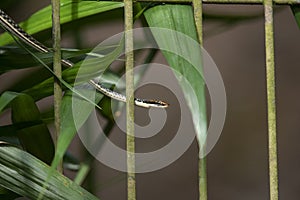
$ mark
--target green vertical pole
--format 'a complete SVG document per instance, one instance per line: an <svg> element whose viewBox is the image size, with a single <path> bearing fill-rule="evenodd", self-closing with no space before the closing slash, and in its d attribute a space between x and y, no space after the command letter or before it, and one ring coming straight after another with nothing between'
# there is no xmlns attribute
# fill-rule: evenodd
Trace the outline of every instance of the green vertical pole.
<svg viewBox="0 0 300 200"><path fill-rule="evenodd" d="M53 0L51 1L52 5L52 25L53 51L53 69L55 74L58 78L62 78L61 59L61 50L60 43L61 39L60 24L60 0ZM60 115L60 111L62 100L62 89L60 81L56 78L54 78L54 115L55 121L54 119L55 127L54 142L56 147L57 147L57 143L60 132L61 120ZM62 163L57 166L58 171L63 172Z"/></svg>
<svg viewBox="0 0 300 200"><path fill-rule="evenodd" d="M198 163L198 170L199 190L199 200L207 200L207 180L206 161L206 157L204 157L200 156ZM198 35L198 39L200 44L203 45L203 21L202 14L203 16L202 7L202 0L193 0L194 16L197 33ZM204 154L206 152L199 152L200 154ZM205 151L205 148L202 148L202 151ZM199 148L200 150L200 145Z"/></svg>
<svg viewBox="0 0 300 200"><path fill-rule="evenodd" d="M267 101L268 123L268 136L269 158L269 174L270 196L270 200L278 200L278 172L277 153L277 149L276 126L276 113L275 90L275 74L274 51L274 43L273 20L273 4L272 0L264 0L265 24L265 37L266 59L266 67Z"/></svg>
<svg viewBox="0 0 300 200"><path fill-rule="evenodd" d="M133 35L132 31L133 27L133 4L132 0L124 0L125 22L125 43L126 75L126 104L127 134L127 168L128 172L127 177L127 195L128 200L136 200L136 192L135 171L135 159L134 154L135 150L134 129L134 83L133 68L134 64L133 45Z"/></svg>

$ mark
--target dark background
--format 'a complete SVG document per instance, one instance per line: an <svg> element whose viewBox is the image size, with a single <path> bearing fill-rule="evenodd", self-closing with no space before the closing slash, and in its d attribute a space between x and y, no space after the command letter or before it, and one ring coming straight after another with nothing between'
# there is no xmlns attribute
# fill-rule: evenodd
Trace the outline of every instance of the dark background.
<svg viewBox="0 0 300 200"><path fill-rule="evenodd" d="M232 26L223 24L222 21L214 21L208 20L204 22L204 47L212 57L220 70L226 88L227 98L227 115L224 128L218 142L207 158L208 182L208 198L212 200L226 199L239 200L265 199L269 198L268 183L268 167L266 101L264 34L264 18L260 17L252 20L242 21ZM299 199L300 161L299 129L300 110L299 99L300 83L298 79L300 74L299 57L300 47L299 30L289 6L278 6L275 10L275 49L278 139L279 181L280 199ZM198 199L197 170L197 146L196 141L176 162L165 168L154 172L137 175L137 199ZM95 160L89 178L94 182L92 186L87 182L83 185L102 199L126 200L126 174L108 168ZM122 16L122 12L113 12L117 17L111 21L107 20L91 26L78 24L84 47L93 47L111 35L118 33L123 30L122 20L116 18ZM246 15L263 14L263 6L255 5L204 5L204 12L217 14ZM49 3L49 1L32 1L20 1L6 11L17 21L21 21L40 8ZM13 84L12 76L16 81L21 76L27 73L27 69L14 72L10 72L0 77L0 88L1 92ZM77 137L72 144L70 151L84 160L85 154L80 141ZM175 124L169 123L170 127L150 142L155 146L170 138L170 131ZM72 42L74 34L67 30L63 35L63 47L76 47ZM115 128L111 137L124 147L125 143L124 134L120 134L119 128ZM152 95L164 96L164 90L159 90L147 87L145 93ZM143 121L143 115L148 120L144 110L137 109L137 119ZM170 120L176 122L176 106L167 111L172 114ZM154 61L167 64L160 53ZM9 123L9 115L0 118L1 124ZM137 140L137 147L139 151L143 151L143 141ZM150 69L145 78L151 79L155 74ZM195 130L187 128L186 132ZM103 16L110 18L112 14ZM41 108L46 101L40 103ZM67 175L74 176L71 172Z"/></svg>

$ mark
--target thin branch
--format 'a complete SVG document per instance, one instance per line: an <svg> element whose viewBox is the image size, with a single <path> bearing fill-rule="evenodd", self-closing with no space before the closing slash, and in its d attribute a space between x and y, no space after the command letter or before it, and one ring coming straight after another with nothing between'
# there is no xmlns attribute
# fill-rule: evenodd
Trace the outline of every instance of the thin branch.
<svg viewBox="0 0 300 200"><path fill-rule="evenodd" d="M199 200L207 200L207 180L206 161L206 157L198 156L200 157L198 163L198 168L199 192ZM202 1L197 0L193 0L194 16L196 28L200 45L204 44L203 43L203 18ZM199 150L202 149L202 151L205 151L205 148L201 148L199 145ZM204 156L204 152L199 152L199 154L203 154Z"/></svg>
<svg viewBox="0 0 300 200"><path fill-rule="evenodd" d="M55 127L54 142L56 147L57 147L57 143L60 133L61 119L60 115L60 111L62 100L62 89L61 84L58 78L62 78L61 59L61 50L60 43L61 39L60 26L60 0L53 0L51 1L52 5L52 22L53 26L52 30L53 44L53 70L56 76L55 78L54 76L54 109ZM58 165L58 171L63 172L62 163Z"/></svg>
<svg viewBox="0 0 300 200"><path fill-rule="evenodd" d="M134 83L133 68L134 64L133 45L133 35L132 31L133 27L133 4L132 0L124 0L125 24L125 38L126 72L126 97L127 95L126 104L126 108L127 130L127 171L127 189L128 195L127 200L136 200L136 193L135 170L135 159L134 154L135 150L134 129Z"/></svg>
<svg viewBox="0 0 300 200"><path fill-rule="evenodd" d="M275 90L275 74L274 51L274 43L273 20L273 4L272 0L265 0L264 4L265 16L265 37L266 59L266 68L267 90L267 95L268 117L268 134L269 156L269 164L270 198L272 200L278 200L278 176L277 149L276 126L276 113Z"/></svg>

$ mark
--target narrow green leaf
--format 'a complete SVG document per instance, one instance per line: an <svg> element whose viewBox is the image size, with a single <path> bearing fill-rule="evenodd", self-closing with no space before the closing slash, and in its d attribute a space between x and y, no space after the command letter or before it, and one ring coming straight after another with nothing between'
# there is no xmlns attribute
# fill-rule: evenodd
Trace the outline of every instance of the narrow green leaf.
<svg viewBox="0 0 300 200"><path fill-rule="evenodd" d="M89 100L79 93L69 84L62 78L57 76L52 69L48 66L38 57L32 52L22 44L19 41L20 46L21 46L26 50L27 50L29 54L30 54L40 63L57 79L58 79L61 84L65 87L70 90L74 93L75 93L84 99L88 101L95 106L99 108L97 104L94 104L94 102Z"/></svg>
<svg viewBox="0 0 300 200"><path fill-rule="evenodd" d="M4 47L0 47L0 74L2 74L8 71L19 69L29 68L38 66L41 63L39 63L30 55L28 53L25 49L18 47L6 46L2 46ZM82 59L90 52L90 49L79 50L77 49L66 49L62 50L62 56L64 59L68 59L76 57L78 61L78 56L81 60ZM48 64L52 63L53 59L53 52L46 53L42 53L38 52L34 54L46 64L48 65ZM15 58L17 57L18 59Z"/></svg>
<svg viewBox="0 0 300 200"><path fill-rule="evenodd" d="M35 64L36 66L36 61L29 55L28 54L24 54L24 50L23 52L18 51L21 49L10 47L11 48L5 47L7 48L1 47L0 48L0 74L2 74L8 71L16 69L22 69L34 66ZM15 58L17 57L18 59Z"/></svg>
<svg viewBox="0 0 300 200"><path fill-rule="evenodd" d="M23 147L30 153L45 162L50 164L53 158L54 154L54 144L51 137L50 133L46 125L42 122L40 117L40 113L33 99L29 96L25 94L20 94L13 100L11 104L12 112L12 120L14 125L18 128L17 133L18 133L18 137ZM21 123L27 123L32 121L33 125L25 127L17 127Z"/></svg>
<svg viewBox="0 0 300 200"><path fill-rule="evenodd" d="M61 13L60 11L61 24L62 24L78 19L92 15L123 7L123 2L98 1L65 0L61 2ZM40 10L34 14L24 22L20 23L21 27L30 34L33 34L38 32L52 27L51 12L51 7L50 5ZM0 46L8 44L14 41L8 33L5 33L0 36Z"/></svg>
<svg viewBox="0 0 300 200"><path fill-rule="evenodd" d="M73 98L71 94L67 93L63 99L61 113L61 134L58 140L58 142L54 160L52 164L52 167L56 168L58 163L62 158L70 143L73 138L77 132L77 129L82 126L88 117L91 112L94 108L90 103L84 100L78 96L78 98ZM74 69L76 76L80 78L82 75L86 75L86 78L90 78L91 75L94 74L94 76L99 76L99 73L103 73L106 68L115 60L118 58L122 51L124 46L124 40L122 39L117 47L105 56L100 58L87 59L83 64L84 64L81 68L76 66L72 68L70 70ZM86 98L92 101L94 100L97 105L104 95L93 92L89 90L80 90L82 95ZM73 105L77 108L78 113L73 113ZM79 69L80 70L78 75L77 73ZM87 70L85 68L91 68Z"/></svg>
<svg viewBox="0 0 300 200"><path fill-rule="evenodd" d="M48 183L48 187L44 190L43 184L47 178L48 173L51 171L51 168L47 165L29 154L21 150L11 146L1 145L0 148L0 186L7 188L19 194L19 195L27 197L31 199L38 199L40 191L44 191L44 194L43 199L51 200L55 200L59 199L68 200L82 199L89 200L96 200L97 198L81 187L76 184L66 177L60 174L56 171L52 172L52 175Z"/></svg>
<svg viewBox="0 0 300 200"><path fill-rule="evenodd" d="M110 65L113 62L118 58L121 53L123 49L123 39L118 45L114 47L111 51L105 55L98 54L97 53L98 57L93 56L86 59L82 62L77 63L72 67L64 70L62 74L64 80L72 85L76 78L76 84L78 84L103 74L104 72ZM53 94L53 76L36 85L24 91L23 92L31 96L36 100L38 100ZM50 69L49 69L52 74L54 72ZM98 47L101 49L104 47Z"/></svg>
<svg viewBox="0 0 300 200"><path fill-rule="evenodd" d="M90 170L90 166L89 164L91 163L81 163L80 168L74 180L74 182L80 185L82 184Z"/></svg>
<svg viewBox="0 0 300 200"><path fill-rule="evenodd" d="M63 157L70 143L74 137L77 132L77 129L83 125L94 108L91 104L78 96L74 98L72 92L68 91L64 96L63 99L61 111L61 134L58 140L57 147L54 159L52 163L52 168L56 168L58 163ZM95 94L93 90L78 90L81 94L87 98L92 100L96 94L95 101L96 105L103 97L103 95L98 93ZM73 113L73 107L77 107L77 113Z"/></svg>
<svg viewBox="0 0 300 200"><path fill-rule="evenodd" d="M147 21L150 27L155 27L164 28L182 33L188 38L180 37L180 35L175 33L170 35L166 34L161 34L158 32L152 32L157 43L170 66L172 68L184 94L188 106L191 112L194 126L199 144L202 149L206 141L207 124L206 117L205 88L205 83L202 74L203 69L201 57L201 50L200 45L195 46L191 45L191 40L197 41L197 35L193 15L193 8L189 5L160 5L148 9L144 14Z"/></svg>

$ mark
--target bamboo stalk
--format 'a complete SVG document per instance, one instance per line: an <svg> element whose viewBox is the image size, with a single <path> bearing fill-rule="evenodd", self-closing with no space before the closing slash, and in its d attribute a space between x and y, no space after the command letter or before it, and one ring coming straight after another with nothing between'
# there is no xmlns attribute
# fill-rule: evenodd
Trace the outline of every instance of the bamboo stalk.
<svg viewBox="0 0 300 200"><path fill-rule="evenodd" d="M207 178L206 161L206 157L202 157L204 158L200 158L198 162L198 168L199 184L199 200L207 200L208 197L207 192Z"/></svg>
<svg viewBox="0 0 300 200"><path fill-rule="evenodd" d="M127 190L128 194L127 199L130 200L136 200L136 192L135 171L135 159L134 154L135 150L134 127L134 83L133 68L134 64L133 45L133 35L132 31L133 27L133 4L132 0L124 0L125 24L125 43L126 75L126 95L127 97L126 102L127 136Z"/></svg>
<svg viewBox="0 0 300 200"><path fill-rule="evenodd" d="M198 168L199 194L199 200L207 200L207 180L206 161L206 157L202 157L200 156L198 163ZM204 44L203 43L203 18L202 5L202 1L197 0L193 0L194 17L198 38L200 45ZM202 148L202 151L206 150L204 149L206 148ZM204 152L200 152L198 153L204 154ZM199 150L201 149L199 145Z"/></svg>
<svg viewBox="0 0 300 200"><path fill-rule="evenodd" d="M266 59L266 68L267 94L268 130L268 135L269 157L269 164L270 198L272 200L278 200L278 172L277 153L277 149L276 126L276 119L275 84L275 74L274 51L274 43L273 20L273 4L272 0L264 0L265 20L265 37Z"/></svg>
<svg viewBox="0 0 300 200"><path fill-rule="evenodd" d="M57 77L60 78L62 77L61 60L61 50L60 43L61 39L60 24L60 0L53 0L51 1L52 7L52 25L53 51L53 70ZM60 133L61 119L60 114L60 110L62 102L62 89L60 81L56 78L54 76L54 121L55 127L54 142L56 147L57 147L57 143ZM59 172L63 171L62 163L60 163L57 168Z"/></svg>

